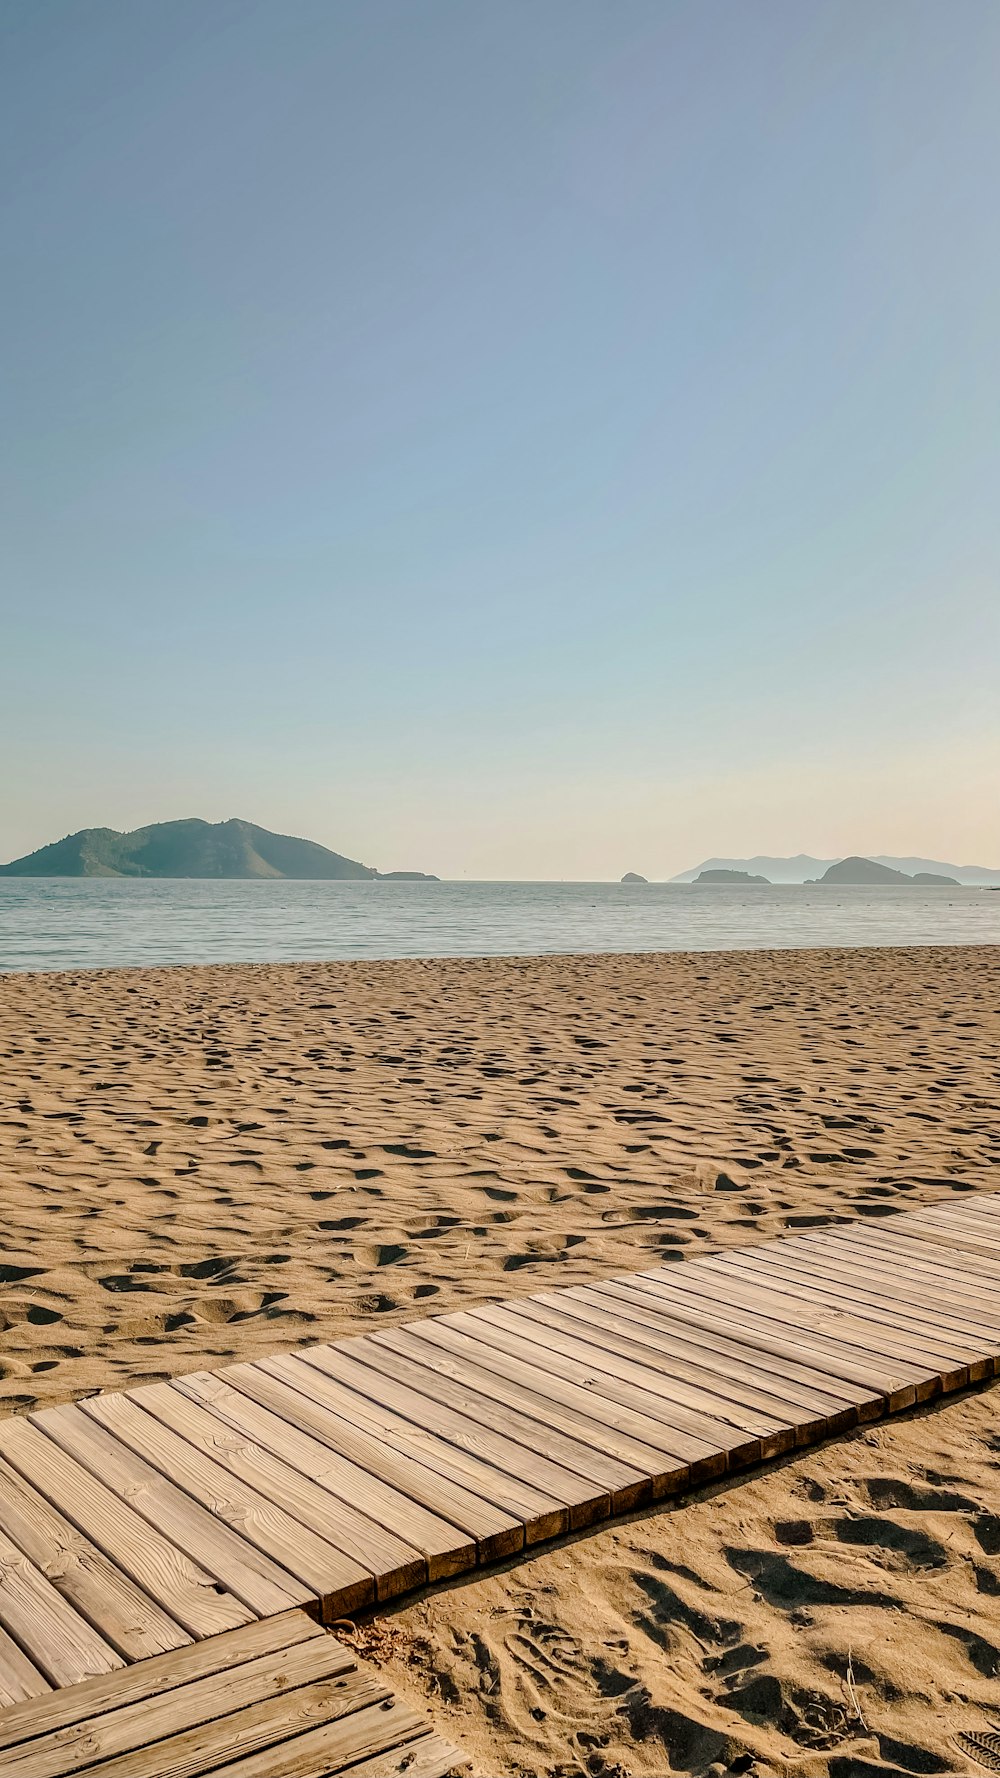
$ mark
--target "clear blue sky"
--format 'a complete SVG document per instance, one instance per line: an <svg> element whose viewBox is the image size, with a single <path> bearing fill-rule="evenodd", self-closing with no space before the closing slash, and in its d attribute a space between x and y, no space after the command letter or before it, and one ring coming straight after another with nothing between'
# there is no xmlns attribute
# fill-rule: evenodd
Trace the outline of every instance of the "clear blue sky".
<svg viewBox="0 0 1000 1778"><path fill-rule="evenodd" d="M98 0L0 0L3 603L0 672L0 855L8 857L83 825L236 814L317 838L369 862L475 876L664 876L710 853L889 851L1000 864L1000 5L992 0Z"/></svg>

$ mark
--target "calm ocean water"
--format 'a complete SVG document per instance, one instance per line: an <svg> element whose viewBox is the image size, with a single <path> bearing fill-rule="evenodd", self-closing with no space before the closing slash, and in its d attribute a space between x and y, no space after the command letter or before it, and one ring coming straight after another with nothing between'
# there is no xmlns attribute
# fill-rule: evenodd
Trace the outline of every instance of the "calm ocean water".
<svg viewBox="0 0 1000 1778"><path fill-rule="evenodd" d="M1000 894L980 890L785 886L748 888L564 883L399 883L359 882L0 879L0 970L13 971L216 962L679 950L699 950L976 943L1000 943Z"/></svg>

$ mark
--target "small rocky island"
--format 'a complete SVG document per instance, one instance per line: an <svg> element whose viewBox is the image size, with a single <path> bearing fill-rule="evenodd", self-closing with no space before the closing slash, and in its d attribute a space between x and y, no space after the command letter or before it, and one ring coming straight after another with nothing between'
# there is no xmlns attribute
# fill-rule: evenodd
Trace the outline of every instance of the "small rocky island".
<svg viewBox="0 0 1000 1778"><path fill-rule="evenodd" d="M694 880L695 884L732 885L759 885L770 886L770 880L765 876L753 874L743 870L726 868L710 868L701 871Z"/></svg>
<svg viewBox="0 0 1000 1778"><path fill-rule="evenodd" d="M642 875L632 872L626 872L620 880L622 884L630 885L638 885L647 884L648 880Z"/></svg>

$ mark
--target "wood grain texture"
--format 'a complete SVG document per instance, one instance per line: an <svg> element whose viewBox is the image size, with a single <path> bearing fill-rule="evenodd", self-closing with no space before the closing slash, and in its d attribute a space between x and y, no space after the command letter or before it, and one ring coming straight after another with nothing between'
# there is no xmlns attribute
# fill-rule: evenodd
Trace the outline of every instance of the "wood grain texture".
<svg viewBox="0 0 1000 1778"><path fill-rule="evenodd" d="M96 1674L112 1671L124 1664L121 1656L65 1601L42 1573L7 1536L0 1533L0 1619L9 1638L20 1647L27 1658L54 1686L73 1685Z"/></svg>
<svg viewBox="0 0 1000 1778"><path fill-rule="evenodd" d="M103 1634L126 1660L141 1660L188 1644L192 1638L112 1561L5 1462L0 1459L0 1528L36 1565L67 1602L89 1620L100 1624Z"/></svg>
<svg viewBox="0 0 1000 1778"><path fill-rule="evenodd" d="M183 1549L154 1531L132 1509L48 1436L38 1423L18 1419L0 1426L0 1453L67 1518L94 1540L160 1607L162 1612L195 1636L217 1633L247 1620L247 1612L237 1601L220 1592L212 1577L197 1566ZM61 1409L46 1411L61 1416Z"/></svg>
<svg viewBox="0 0 1000 1778"><path fill-rule="evenodd" d="M205 1778L214 1771L241 1772L245 1778L332 1778L346 1768L376 1778L403 1778L403 1774L441 1778L461 1761L458 1750L433 1733L426 1720L394 1697L376 1673L358 1662L354 1654L300 1611L292 1611L136 1665L0 1712L3 1778Z"/></svg>
<svg viewBox="0 0 1000 1778"><path fill-rule="evenodd" d="M325 1635L320 1625L299 1610L293 1610L190 1646L168 1656L154 1657L108 1676L92 1679L66 1689L50 1692L43 1702L33 1701L28 1707L7 1709L0 1716L0 1752L41 1736L99 1716L110 1710L153 1697L194 1680Z"/></svg>

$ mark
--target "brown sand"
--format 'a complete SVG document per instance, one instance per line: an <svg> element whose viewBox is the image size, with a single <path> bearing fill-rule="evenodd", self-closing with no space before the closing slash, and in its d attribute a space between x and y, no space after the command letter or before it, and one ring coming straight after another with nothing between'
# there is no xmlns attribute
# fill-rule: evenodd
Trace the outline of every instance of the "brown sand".
<svg viewBox="0 0 1000 1778"><path fill-rule="evenodd" d="M0 1275L0 1410L12 1411L497 1297L560 1284L999 1184L1000 949L962 948L225 967L0 977L0 1169L6 1250ZM610 1529L406 1608L387 1620L392 1674L445 1699L444 1720L488 1772L689 1773L745 1749L768 1755L775 1771L826 1772L975 1770L946 1743L953 1726L984 1726L974 1701L999 1707L1000 1481L996 1395L987 1392L824 1449L710 1498ZM886 1741L866 1740L844 1677L849 1647L862 1716ZM789 1546L783 1523L807 1520L813 1541Z"/></svg>

